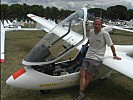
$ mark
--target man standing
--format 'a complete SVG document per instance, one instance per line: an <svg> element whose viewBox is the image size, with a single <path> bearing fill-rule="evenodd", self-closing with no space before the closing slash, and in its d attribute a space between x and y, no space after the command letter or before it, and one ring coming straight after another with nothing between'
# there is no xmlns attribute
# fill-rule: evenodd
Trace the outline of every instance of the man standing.
<svg viewBox="0 0 133 100"><path fill-rule="evenodd" d="M113 55L113 59L120 60L122 59L116 55L115 48L111 39L109 33L101 29L102 27L102 19L98 17L97 16L94 20L94 21L93 25L94 29L91 29L88 35L88 39L89 38L87 43L86 44L86 45L90 44L84 60L83 59L82 65L80 69L80 91L78 95L73 99L76 100L83 100L85 97L85 93L84 95L85 90L87 87L90 81L96 77L99 72L100 67L102 63L106 48L106 43L110 48L111 46L111 48Z"/></svg>

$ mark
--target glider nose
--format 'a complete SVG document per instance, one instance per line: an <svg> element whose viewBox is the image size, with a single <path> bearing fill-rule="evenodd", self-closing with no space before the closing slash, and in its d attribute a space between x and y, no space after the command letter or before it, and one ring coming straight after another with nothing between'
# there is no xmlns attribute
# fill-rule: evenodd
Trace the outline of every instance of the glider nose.
<svg viewBox="0 0 133 100"><path fill-rule="evenodd" d="M7 79L6 83L7 85L16 87L17 86L20 84L21 84L21 77L20 79L18 78L26 72L27 71L23 68L19 70L14 73ZM18 80L17 81L17 79L18 79Z"/></svg>
<svg viewBox="0 0 133 100"><path fill-rule="evenodd" d="M14 81L13 77L11 76L7 79L6 83L7 85L12 86L13 86L15 82Z"/></svg>

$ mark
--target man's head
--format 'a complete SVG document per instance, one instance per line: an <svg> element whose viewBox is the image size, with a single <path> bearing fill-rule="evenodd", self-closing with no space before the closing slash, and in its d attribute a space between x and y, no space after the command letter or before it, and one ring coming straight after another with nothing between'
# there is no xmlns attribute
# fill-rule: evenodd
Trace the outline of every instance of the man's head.
<svg viewBox="0 0 133 100"><path fill-rule="evenodd" d="M94 20L93 27L94 25L94 31L96 32L100 32L102 27L102 19L100 17L96 17Z"/></svg>

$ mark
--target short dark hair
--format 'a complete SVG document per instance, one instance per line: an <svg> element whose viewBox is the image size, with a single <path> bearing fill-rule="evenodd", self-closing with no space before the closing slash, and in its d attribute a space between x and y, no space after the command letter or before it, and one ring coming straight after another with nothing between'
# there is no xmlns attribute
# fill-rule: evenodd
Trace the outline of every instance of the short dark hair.
<svg viewBox="0 0 133 100"><path fill-rule="evenodd" d="M95 17L93 21L94 22L96 22L94 21L98 19L101 20L101 25L103 23L103 19L100 17Z"/></svg>

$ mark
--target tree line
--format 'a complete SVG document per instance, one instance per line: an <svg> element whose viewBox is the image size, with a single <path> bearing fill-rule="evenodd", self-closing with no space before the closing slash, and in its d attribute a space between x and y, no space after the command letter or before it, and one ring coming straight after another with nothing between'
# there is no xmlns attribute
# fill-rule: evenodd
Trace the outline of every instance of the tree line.
<svg viewBox="0 0 133 100"><path fill-rule="evenodd" d="M28 5L24 3L25 4L11 4L13 5L2 4L0 5L1 9L0 13L2 14L0 16L1 20L7 20L7 19L12 21L13 20L15 19L20 20L30 20L27 16L27 14L31 13L39 16L46 17L48 19L57 20L55 21L60 20L61 20L65 18L75 11L60 9L59 9L55 7L47 7L45 8L41 5ZM101 16L103 18L115 20L117 19L124 20L131 20L129 19L133 18L133 9L126 10L128 9L125 6L121 5L115 5L117 6L112 6L107 8L107 10L100 8L94 8L88 9L88 12L92 15L97 16Z"/></svg>
<svg viewBox="0 0 133 100"><path fill-rule="evenodd" d="M106 19L117 20L117 19L122 20L129 20L133 18L133 9L127 9L125 6L121 5L114 5L116 6L111 6L106 9L108 10L105 10L101 8L93 8L88 10L88 12L92 13L93 14L95 15L93 16L99 16Z"/></svg>
<svg viewBox="0 0 133 100"><path fill-rule="evenodd" d="M59 10L58 8L54 7L47 7L45 8L41 5L31 5L31 6L24 3L25 4L11 4L13 5L2 4L0 5L1 9L0 13L2 14L0 16L1 20L8 20L6 19L13 21L11 20L17 19L18 21L23 20L30 20L27 16L27 14L31 13L42 17L46 17L47 19L56 20L61 19L59 20L63 19L68 16L75 11L65 10L63 9Z"/></svg>

